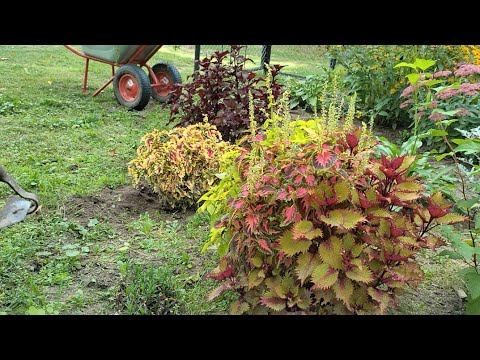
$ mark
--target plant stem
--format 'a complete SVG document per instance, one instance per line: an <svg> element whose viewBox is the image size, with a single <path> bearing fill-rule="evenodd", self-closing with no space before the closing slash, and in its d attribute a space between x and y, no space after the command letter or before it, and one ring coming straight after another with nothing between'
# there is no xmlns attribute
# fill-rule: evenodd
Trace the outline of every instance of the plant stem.
<svg viewBox="0 0 480 360"><path fill-rule="evenodd" d="M467 201L465 179L460 168L460 164L458 159L455 154L455 150L453 148L446 135L442 135L443 139L446 144L450 150L452 155L451 156L455 163L456 167L456 171L459 177L462 186L461 191L463 200ZM475 250L476 245L475 241L475 237L472 230L472 226L471 211L467 207L467 213L468 219L467 221L469 234L472 241L472 246ZM478 274L477 253L473 253L473 261L475 270ZM440 128L446 133L446 128L441 124L439 124Z"/></svg>

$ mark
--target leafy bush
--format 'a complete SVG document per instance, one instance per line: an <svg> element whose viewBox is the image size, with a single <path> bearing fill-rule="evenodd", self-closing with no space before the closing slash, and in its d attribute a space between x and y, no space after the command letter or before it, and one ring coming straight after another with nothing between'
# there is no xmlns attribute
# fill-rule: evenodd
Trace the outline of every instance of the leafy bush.
<svg viewBox="0 0 480 360"><path fill-rule="evenodd" d="M275 101L283 91L283 85L276 82L275 78L282 66L274 65L272 70L271 93L267 94L265 85L259 85L264 79L253 72L244 69L246 63L253 61L241 55L241 46L232 45L230 50L221 52L217 51L208 58L204 58L199 64L200 68L198 73L194 73L192 82L184 85L176 84L170 106L171 122L177 121L179 125L185 126L201 122L206 114L208 121L215 125L222 135L223 139L233 142L243 136L243 131L249 128L249 93L252 93L256 119L262 124L266 116L260 112L261 107L265 109L270 94ZM225 64L226 60L230 60L230 64Z"/></svg>
<svg viewBox="0 0 480 360"><path fill-rule="evenodd" d="M171 272L165 268L157 268L150 266L146 268L141 264L136 264L129 261L125 262L120 262L120 272L122 276L122 281L118 293L116 303L117 311L131 315L165 315L180 314L181 304L178 299L179 295Z"/></svg>
<svg viewBox="0 0 480 360"><path fill-rule="evenodd" d="M433 60L417 59L414 63L401 63L396 66L412 68L416 71L408 75L410 84L401 94L403 102L400 106L404 108L409 108L415 121L415 128L422 136L427 138L427 145L435 145L437 152L445 152L448 148L442 138L445 134L448 138L460 137L464 131L468 131L478 125L478 120L480 116L480 82L480 66L469 64L459 64L456 68L433 72L426 72L437 63ZM445 132L437 130L438 125L445 125ZM429 65L428 67L418 67L423 63Z"/></svg>
<svg viewBox="0 0 480 360"><path fill-rule="evenodd" d="M439 59L438 64L440 70L450 66L463 56L458 46L438 46L384 45L378 46L351 45L347 46L328 46L330 56L337 59L337 63L345 68L346 73L344 86L352 93L357 92L360 102L360 109L368 116L373 115L380 123L389 124L395 129L398 124L409 125L409 115L399 106L402 101L400 95L404 87L404 71L399 72L392 67L400 61L412 59L416 57L433 58Z"/></svg>
<svg viewBox="0 0 480 360"><path fill-rule="evenodd" d="M405 285L417 285L422 278L422 272L414 257L419 248L434 248L444 243L438 238L427 235L430 229L439 225L463 221L463 216L446 212L449 206L439 193L429 197L423 196L423 187L417 178L405 175L416 157L402 156L389 159L383 156L379 160L371 157L375 140L365 124L360 128L353 128L354 102L350 101L348 112L343 126L338 123L342 113L337 103L331 102L328 109L323 108L320 119L291 122L286 111L272 112L261 134L251 134L250 146L240 151L240 155L224 166L228 170L219 184L202 197L204 203L199 210L206 210L218 219L206 246L217 244L221 258L219 266L208 276L223 283L209 295L211 300L226 291L236 291L240 298L231 304L231 312L235 314L298 313L319 314L332 313L381 313L396 302L396 297ZM234 189L228 198L222 198L228 187Z"/></svg>
<svg viewBox="0 0 480 360"><path fill-rule="evenodd" d="M466 283L468 292L466 312L468 314L480 315L480 185L478 178L480 171L480 139L477 128L470 131L462 131L462 135L466 137L465 139L453 139L452 142L458 145L453 145L445 135L443 138L448 148L453 150L445 155L452 157L456 167L455 174L460 182L460 190L461 194L460 198L455 199L455 207L467 215L468 220L466 229L456 229L451 226L444 229L442 233L449 241L454 251L445 251L440 254L445 255L455 259L461 259L468 267L460 271Z"/></svg>
<svg viewBox="0 0 480 360"><path fill-rule="evenodd" d="M137 150L138 157L129 162L128 172L133 178L133 183L137 187L143 179L159 196L162 205L172 208L184 208L194 205L201 195L219 180L214 174L218 171L220 155L229 148L229 144L221 140L221 136L214 126L207 123L201 123L166 131L160 131L156 129L142 137L143 144Z"/></svg>
<svg viewBox="0 0 480 360"><path fill-rule="evenodd" d="M323 68L323 70L320 74L307 76L305 79L293 79L288 83L288 88L290 95L290 108L292 109L298 107L310 110L312 112L316 112L318 108L319 110L326 93L335 93L337 90L337 79L332 70Z"/></svg>

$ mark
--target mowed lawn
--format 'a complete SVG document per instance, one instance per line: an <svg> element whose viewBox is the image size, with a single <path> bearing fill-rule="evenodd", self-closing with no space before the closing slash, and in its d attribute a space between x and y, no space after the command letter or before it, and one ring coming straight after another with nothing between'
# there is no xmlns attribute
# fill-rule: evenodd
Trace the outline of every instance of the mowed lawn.
<svg viewBox="0 0 480 360"><path fill-rule="evenodd" d="M9 314L42 313L78 314L83 313L109 314L123 311L118 299L131 276L120 271L125 264L136 263L165 268L170 272L180 313L225 313L226 302L206 303L205 295L214 286L213 281L203 279L203 275L215 265L216 255L212 252L201 256L200 249L208 233L208 220L196 214L171 214L158 211L147 202L143 210L142 197L136 196L127 173L127 162L134 158L142 136L154 128L166 128L168 110L152 100L143 112L128 111L116 102L111 85L95 98L82 94L83 60L62 46L0 46L0 163L26 189L39 195L42 208L22 223L0 230L0 312ZM171 46L166 46L149 62L167 61L177 66L184 80L194 69L186 51L177 51ZM110 77L109 66L92 61L89 82L89 95ZM95 210L95 195L103 190L112 190L103 201L104 208ZM0 206L12 192L7 185L0 183ZM115 209L116 203L124 204L132 201L132 208L125 206L110 214L108 209Z"/></svg>

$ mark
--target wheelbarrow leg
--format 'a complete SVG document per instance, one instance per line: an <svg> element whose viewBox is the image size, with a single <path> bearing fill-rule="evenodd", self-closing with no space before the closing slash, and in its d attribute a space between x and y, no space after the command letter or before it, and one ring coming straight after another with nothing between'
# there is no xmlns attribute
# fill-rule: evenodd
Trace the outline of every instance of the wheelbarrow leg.
<svg viewBox="0 0 480 360"><path fill-rule="evenodd" d="M87 88L88 71L89 69L89 58L86 58L84 74L83 89L84 94L86 94Z"/></svg>

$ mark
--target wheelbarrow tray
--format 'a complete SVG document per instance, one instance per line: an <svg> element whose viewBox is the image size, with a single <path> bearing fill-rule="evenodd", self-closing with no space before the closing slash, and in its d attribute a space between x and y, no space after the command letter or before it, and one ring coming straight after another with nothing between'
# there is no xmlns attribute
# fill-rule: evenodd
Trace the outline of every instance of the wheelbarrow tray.
<svg viewBox="0 0 480 360"><path fill-rule="evenodd" d="M81 45L82 51L87 55L104 60L110 63L117 64L132 63L139 64L150 58L152 54L158 50L162 46L156 45L150 45L146 46L142 45ZM140 47L145 47L140 53L136 55L134 59L131 58L136 54Z"/></svg>

